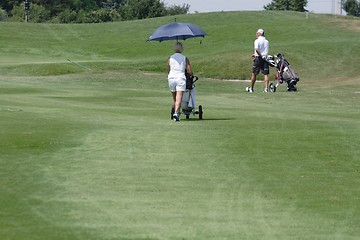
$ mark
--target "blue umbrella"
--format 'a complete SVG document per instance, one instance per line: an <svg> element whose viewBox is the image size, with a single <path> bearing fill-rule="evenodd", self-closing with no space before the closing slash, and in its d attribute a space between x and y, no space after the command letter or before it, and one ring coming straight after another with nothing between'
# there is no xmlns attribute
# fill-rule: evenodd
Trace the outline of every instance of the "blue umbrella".
<svg viewBox="0 0 360 240"><path fill-rule="evenodd" d="M158 41L160 42L168 40L185 40L189 38L200 37L204 37L207 35L202 29L195 25L190 23L172 22L174 23L167 24L162 26L155 30L152 34L147 40L148 41Z"/></svg>

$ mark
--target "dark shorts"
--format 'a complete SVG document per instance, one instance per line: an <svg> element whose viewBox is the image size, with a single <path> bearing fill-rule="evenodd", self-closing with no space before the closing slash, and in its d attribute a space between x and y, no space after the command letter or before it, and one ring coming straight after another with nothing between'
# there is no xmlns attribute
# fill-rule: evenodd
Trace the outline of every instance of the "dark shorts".
<svg viewBox="0 0 360 240"><path fill-rule="evenodd" d="M255 57L253 65L253 70L252 72L257 75L261 71L265 75L269 75L269 66L268 62L259 57Z"/></svg>

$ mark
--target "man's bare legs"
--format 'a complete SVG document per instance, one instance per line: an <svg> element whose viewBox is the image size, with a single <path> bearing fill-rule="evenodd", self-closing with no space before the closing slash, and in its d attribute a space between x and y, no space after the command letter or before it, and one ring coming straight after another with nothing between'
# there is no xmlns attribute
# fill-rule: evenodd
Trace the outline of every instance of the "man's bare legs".
<svg viewBox="0 0 360 240"><path fill-rule="evenodd" d="M265 84L264 88L265 87L264 91L267 92L269 87L269 75L264 75L264 86Z"/></svg>
<svg viewBox="0 0 360 240"><path fill-rule="evenodd" d="M269 75L264 75L264 92L267 92L269 87ZM253 73L252 72L251 81L251 91L254 91L254 86L257 79L257 75Z"/></svg>

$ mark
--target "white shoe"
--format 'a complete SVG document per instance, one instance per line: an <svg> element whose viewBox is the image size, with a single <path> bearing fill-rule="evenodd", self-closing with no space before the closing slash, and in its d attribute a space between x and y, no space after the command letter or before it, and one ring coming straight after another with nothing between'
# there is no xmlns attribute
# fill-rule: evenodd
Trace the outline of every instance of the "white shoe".
<svg viewBox="0 0 360 240"><path fill-rule="evenodd" d="M269 92L268 91L267 87L266 90L265 88L263 92L265 93Z"/></svg>
<svg viewBox="0 0 360 240"><path fill-rule="evenodd" d="M250 87L246 87L246 91L249 92L253 92L253 89Z"/></svg>
<svg viewBox="0 0 360 240"><path fill-rule="evenodd" d="M180 120L180 118L178 114L176 113L174 113L173 116L173 118L175 122L179 122Z"/></svg>

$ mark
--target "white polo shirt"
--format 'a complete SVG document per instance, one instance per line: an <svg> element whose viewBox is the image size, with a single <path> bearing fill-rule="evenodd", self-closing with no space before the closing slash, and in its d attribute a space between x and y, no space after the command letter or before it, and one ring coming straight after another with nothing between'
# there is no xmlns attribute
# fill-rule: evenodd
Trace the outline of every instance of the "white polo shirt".
<svg viewBox="0 0 360 240"><path fill-rule="evenodd" d="M256 49L260 49L259 50L263 58L266 58L268 54L269 48L269 43L264 36L259 36L254 42L255 56L258 56L258 52L257 54Z"/></svg>

